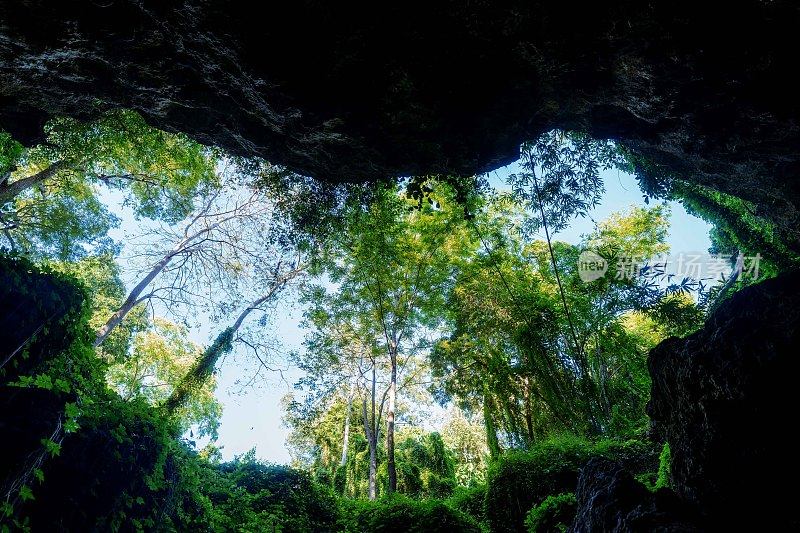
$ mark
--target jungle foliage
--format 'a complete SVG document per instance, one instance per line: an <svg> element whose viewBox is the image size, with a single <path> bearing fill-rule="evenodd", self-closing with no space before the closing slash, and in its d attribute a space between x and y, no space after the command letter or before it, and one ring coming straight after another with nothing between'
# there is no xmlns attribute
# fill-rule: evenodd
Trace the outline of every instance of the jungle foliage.
<svg viewBox="0 0 800 533"><path fill-rule="evenodd" d="M576 513L574 493L580 468L595 456L619 461L653 491L670 487L670 446L650 440L645 407L651 390L646 354L666 337L690 335L722 300L740 287L798 265L790 237L744 201L655 172L613 144L557 130L523 146L520 170L498 191L483 178L418 176L400 181L328 186L259 160L239 160L180 135L155 130L134 112L117 110L89 122L55 118L46 125L46 143L26 148L0 130L0 426L4 433L0 474L2 531L494 531L563 531ZM284 294L293 292L303 309L304 348L288 358L303 376L282 402L292 466L260 462L255 450L224 462L217 441L222 407L216 395L218 365L228 356L249 354L259 373L269 369L278 351L270 322ZM649 262L668 252L670 209L665 201L612 214L574 244L556 237L576 217L587 216L603 196L603 170L641 171L649 199L677 201L712 225L712 252L731 257L731 273L713 286L661 274ZM107 205L112 200L131 212L144 240L135 269L121 256L122 244L109 237L120 221ZM638 276L613 271L589 283L580 276L579 257L589 249L613 266L628 256L644 261ZM765 259L758 279L736 274L736 256L757 254ZM207 346L191 339L201 315L213 328Z"/></svg>

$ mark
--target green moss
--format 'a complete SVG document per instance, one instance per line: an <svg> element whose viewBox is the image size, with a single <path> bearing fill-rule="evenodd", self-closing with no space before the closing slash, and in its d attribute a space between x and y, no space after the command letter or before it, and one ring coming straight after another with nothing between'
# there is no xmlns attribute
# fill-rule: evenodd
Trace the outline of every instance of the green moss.
<svg viewBox="0 0 800 533"><path fill-rule="evenodd" d="M659 457L659 463L658 474L655 485L656 488L670 487L671 450L668 443L665 443L662 449L662 451Z"/></svg>

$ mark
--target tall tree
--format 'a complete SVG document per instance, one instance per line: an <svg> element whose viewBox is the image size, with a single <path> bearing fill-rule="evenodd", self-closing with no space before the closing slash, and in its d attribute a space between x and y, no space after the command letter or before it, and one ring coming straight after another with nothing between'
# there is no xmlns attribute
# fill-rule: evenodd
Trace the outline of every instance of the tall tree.
<svg viewBox="0 0 800 533"><path fill-rule="evenodd" d="M470 417L465 416L464 412L452 405L448 417L441 430L441 436L445 445L454 455L455 469L454 473L457 483L463 486L469 486L485 482L485 474L490 453L487 444L484 425Z"/></svg>
<svg viewBox="0 0 800 533"><path fill-rule="evenodd" d="M337 289L330 300L340 316L345 318L363 338L360 342L369 347L365 384L366 395L361 399L367 439L375 443L379 430L375 422L381 418L384 401L386 408L386 438L388 490L393 493L398 485L394 454L399 384L404 373L415 367L429 342L428 337L438 324L445 294L453 280L456 261L473 241L467 237L463 223L463 211L454 200L454 194L449 188L440 187L423 202L404 198L396 187L377 187L369 204L356 206L348 212L344 230L335 235L322 255L322 265ZM381 382L379 374L385 364L388 375L386 379L387 387L378 400L374 384Z"/></svg>
<svg viewBox="0 0 800 533"><path fill-rule="evenodd" d="M382 424L386 411L389 384L386 378L390 372L370 316L362 314L352 307L352 302L338 297L339 293L329 294L324 287L313 287L303 299L309 305L303 325L308 331L304 342L305 348L302 354L295 354L295 361L305 375L297 384L307 392L303 404L294 406L295 412L303 415L294 417L304 425L312 425L326 419L330 410L343 403L348 406L357 398L358 404L355 410L360 418L368 452L367 495L371 499L378 497L377 482L379 443ZM349 432L342 436L342 457L346 457L349 444ZM353 410L349 407L344 411L345 427L349 430L348 422ZM396 389L401 394L411 382L404 379ZM404 377L413 379L413 374Z"/></svg>
<svg viewBox="0 0 800 533"><path fill-rule="evenodd" d="M603 279L584 284L576 271L581 248L559 242L526 241L507 229L521 219L515 207L499 196L473 218L475 231L481 236L482 251L468 263L450 295L451 334L431 353L435 377L441 379L443 399L455 397L468 409L483 408L489 449L493 452L500 445L524 448L553 431L606 432L620 415L621 407L629 404L642 421L647 385L630 377L646 375L643 352L633 342L620 321L629 311L658 309L664 300L664 289L641 279L617 279L613 268ZM666 216L661 206L649 210L637 209L600 224L599 229L583 246L600 250L610 258L630 255L645 259L665 252ZM624 386L627 382L638 383L636 390ZM561 285L554 273L561 273Z"/></svg>
<svg viewBox="0 0 800 533"><path fill-rule="evenodd" d="M302 275L306 267L298 259L294 263L285 266L280 262L274 267L271 278L267 279L261 278L260 282L264 284L263 291L258 297L243 308L231 325L219 333L211 345L199 354L174 388L170 395L164 401L163 405L167 412L173 414L185 406L195 392L203 388L215 372L217 363L222 356L232 350L233 344L238 338L246 319L254 312L263 311L274 304L288 284ZM255 354L261 364L267 365L256 349Z"/></svg>

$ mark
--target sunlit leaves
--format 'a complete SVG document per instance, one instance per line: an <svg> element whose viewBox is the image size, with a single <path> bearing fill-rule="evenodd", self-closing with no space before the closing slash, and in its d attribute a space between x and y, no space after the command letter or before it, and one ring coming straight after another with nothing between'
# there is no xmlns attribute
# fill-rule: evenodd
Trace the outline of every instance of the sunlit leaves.
<svg viewBox="0 0 800 533"><path fill-rule="evenodd" d="M460 409L456 408L450 410L449 416L441 431L441 435L445 445L454 454L455 472L455 478L459 485L466 486L484 482L489 452L487 444L484 424L467 418Z"/></svg>
<svg viewBox="0 0 800 533"><path fill-rule="evenodd" d="M83 284L90 294L91 313L88 322L90 326L95 332L121 304L126 296L119 266L110 252L84 257L76 261L49 262L53 269L72 275ZM148 322L145 316L145 310L140 307L131 312L125 321L113 331L100 348L99 354L109 361L121 361L127 356L131 338L134 333L147 327Z"/></svg>
<svg viewBox="0 0 800 533"><path fill-rule="evenodd" d="M113 244L106 233L118 224L118 220L100 201L93 186L89 183L73 176L64 176L60 179L46 181L16 197L13 201L0 206L0 221L5 237L5 246L13 250L41 258L51 257L63 260L76 260L87 254L89 250L114 250Z"/></svg>
<svg viewBox="0 0 800 533"><path fill-rule="evenodd" d="M181 134L171 134L151 127L135 112L120 110L109 113L94 121L85 123L68 118L53 119L46 127L47 144L32 150L29 156L30 162L39 165L60 161L67 162L69 170L90 180L103 182L126 193L136 213L140 216L178 222L193 209L192 200L199 188L213 186L216 182L215 167L218 155L212 150L205 148Z"/></svg>
<svg viewBox="0 0 800 533"><path fill-rule="evenodd" d="M429 382L425 357L432 337L443 320L446 298L461 263L477 246L464 220L464 206L458 203L452 188L430 180L426 185L426 201L421 204L395 187L377 186L371 193L369 203L352 203L343 211L344 219L319 254L319 274L324 273L329 283L307 290L305 301L310 304L305 324L310 330L306 340L306 353L297 359L308 375L299 385L307 394L306 402L290 402L294 447L305 455L317 445L319 454L336 445L328 431L320 433L314 428L328 419L335 408L339 413L348 394L356 395L356 407L364 399L372 398L371 371L376 370L377 430L384 432L379 420L384 413L392 363L397 365L398 413L402 422L413 423L420 408L429 400L424 387ZM341 424L330 431L341 437ZM367 426L373 422L359 420L358 425Z"/></svg>
<svg viewBox="0 0 800 533"><path fill-rule="evenodd" d="M800 256L792 249L793 233L774 224L758 211L755 206L737 197L716 191L709 188L680 181L675 181L671 183L670 197L681 202L689 213L699 217L714 226L709 235L712 242L711 253L726 254L734 259L739 252L749 257L759 253L764 259L760 269L762 276L757 280L748 280L753 282L773 276L782 271L794 268L800 263Z"/></svg>
<svg viewBox="0 0 800 533"><path fill-rule="evenodd" d="M565 430L587 432L636 427L644 418L643 407L647 391L644 354L651 346L633 341L620 322L627 312L634 310L649 311L664 298L663 290L646 288L633 281L617 279L614 272L592 283L584 283L577 275L577 258L583 248L557 241L552 244L581 351L577 353L571 343L568 321L553 270L548 244L541 241L528 242L515 233L501 230L518 217L516 208L502 203L502 196L478 213L474 221L476 232L482 234L483 254L473 257L465 266L449 297L450 335L440 341L431 355L434 373L439 385L436 392L444 399L453 398L469 409L483 408L487 427L498 427L501 441L507 446L525 446L545 433ZM585 242L610 254L632 254L646 259L666 251L668 216L661 206L612 215Z"/></svg>
<svg viewBox="0 0 800 533"><path fill-rule="evenodd" d="M526 222L525 230L530 236L543 225L539 203L543 206L545 220L551 230L556 232L565 228L573 217L585 215L598 204L605 190L599 172L610 168L623 166L625 162L615 145L608 141L599 141L582 134L554 130L541 135L537 140L522 144L520 162L524 171L509 176L509 182L516 197L528 207L529 217Z"/></svg>
<svg viewBox="0 0 800 533"><path fill-rule="evenodd" d="M0 209L0 235L5 241L4 246L17 252L39 257L52 257L64 260L80 258L90 251L114 249L106 233L119 222L100 201L101 185L117 191L136 216L175 223L192 212L197 194L218 186L217 167L219 154L179 134L171 134L149 127L137 113L121 110L108 113L93 121L82 122L69 118L54 118L45 127L46 143L24 150L4 133L0 133L0 194L3 200Z"/></svg>
<svg viewBox="0 0 800 533"><path fill-rule="evenodd" d="M131 353L129 357L111 366L108 373L109 384L126 400L143 399L152 405L159 405L165 401L203 352L202 348L189 340L185 328L162 319L156 319L152 327L135 335ZM177 414L186 429L197 423L199 435L216 435L222 408L214 397L216 382L212 377L191 392L191 396L184 404Z"/></svg>
<svg viewBox="0 0 800 533"><path fill-rule="evenodd" d="M6 179L6 173L14 169L15 166L24 151L23 146L12 138L11 135L4 131L0 130L0 179Z"/></svg>

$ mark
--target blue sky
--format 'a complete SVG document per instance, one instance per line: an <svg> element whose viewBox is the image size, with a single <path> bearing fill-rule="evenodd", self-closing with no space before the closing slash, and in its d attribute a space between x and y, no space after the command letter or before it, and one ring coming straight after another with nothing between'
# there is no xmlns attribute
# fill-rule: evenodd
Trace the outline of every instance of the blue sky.
<svg viewBox="0 0 800 533"><path fill-rule="evenodd" d="M301 376L296 369L289 368L286 361L275 361L282 370L262 374L251 386L242 386L252 378L255 368L252 361L248 361L245 354L236 351L222 362L218 375L217 397L224 406L218 443L226 460L255 447L257 458L277 463L287 463L291 460L284 444L288 431L282 425L281 399ZM553 237L576 244L582 235L593 231L595 221L600 221L615 212L622 211L633 205L643 205L643 198L635 178L619 171L611 170L603 172L606 193L600 205L591 212L589 217L576 219L571 226ZM680 204L672 202L671 206L671 226L668 241L673 253L688 252L705 252L710 245L708 234L710 227L703 221L687 214ZM303 332L300 328L302 310L295 298L291 297L280 305L271 325L277 338L283 346L283 353L302 349ZM124 235L134 233L141 222L135 221L129 210L120 208L118 199L109 194L107 200L121 220L120 227L112 233L112 237L124 243ZM205 345L218 333L218 327L201 317L199 326L191 330L190 337L196 342ZM516 164L493 171L489 176L490 182L494 187L502 187L508 174L520 171Z"/></svg>

